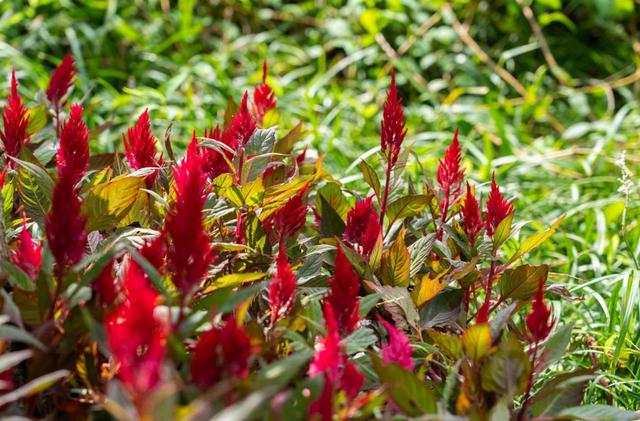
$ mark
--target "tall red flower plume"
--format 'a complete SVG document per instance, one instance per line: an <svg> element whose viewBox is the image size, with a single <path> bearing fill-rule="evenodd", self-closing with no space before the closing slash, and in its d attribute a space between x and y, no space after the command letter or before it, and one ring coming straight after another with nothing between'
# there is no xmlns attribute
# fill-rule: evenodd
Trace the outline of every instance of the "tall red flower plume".
<svg viewBox="0 0 640 421"><path fill-rule="evenodd" d="M483 225L481 218L481 212L478 203L467 181L466 188L466 193L464 201L461 208L462 220L463 228L471 244L473 244L478 233L482 229Z"/></svg>
<svg viewBox="0 0 640 421"><path fill-rule="evenodd" d="M179 290L186 294L191 293L206 274L209 265L216 257L211 244L204 228L202 213L206 197L205 192L205 177L202 171L201 156L193 150L181 161L173 171L175 183L175 199L165 221L165 229L168 239L168 267L173 276L173 282Z"/></svg>
<svg viewBox="0 0 640 421"><path fill-rule="evenodd" d="M115 303L118 296L118 287L113 272L114 262L113 258L101 271L97 278L92 282L92 288L98 298L98 303L104 307L108 307Z"/></svg>
<svg viewBox="0 0 640 421"><path fill-rule="evenodd" d="M392 71L390 89L387 96L383 111L383 118L381 124L381 149L384 155L386 156L390 166L393 167L397 162L400 152L401 147L407 132L405 125L405 118L401 103L401 99L399 98L395 80L395 71Z"/></svg>
<svg viewBox="0 0 640 421"><path fill-rule="evenodd" d="M3 130L0 130L0 140L2 140L5 153L8 157L19 157L21 147L29 143L30 138L27 132L27 128L29 120L28 110L24 107L22 100L18 93L18 84L15 75L15 69L12 69L11 82L11 93L7 98L7 106L4 108L2 116L3 124ZM13 166L14 162L9 160L7 165Z"/></svg>
<svg viewBox="0 0 640 421"><path fill-rule="evenodd" d="M201 388L206 388L213 385L225 376L244 378L248 375L248 362L251 355L251 346L250 339L234 317L230 317L222 328L215 327L202 334L194 348L190 369L193 382Z"/></svg>
<svg viewBox="0 0 640 421"><path fill-rule="evenodd" d="M69 118L62 127L57 158L57 171L58 179L54 187L51 208L45 219L46 231L48 243L60 271L79 262L82 257L86 243L87 235L85 228L86 219L81 213L81 202L78 183L86 172L89 160L88 129L82 119L82 105L73 105Z"/></svg>
<svg viewBox="0 0 640 421"><path fill-rule="evenodd" d="M234 149L244 147L256 130L256 123L250 113L248 107L248 92L245 92L242 99L240 106L237 112L232 118L228 128L223 133L223 142Z"/></svg>
<svg viewBox="0 0 640 421"><path fill-rule="evenodd" d="M495 172L492 176L491 189L487 204L486 223L487 235L492 236L499 225L503 220L513 212L513 205L502 196L498 187L495 181Z"/></svg>
<svg viewBox="0 0 640 421"><path fill-rule="evenodd" d="M108 344L115 360L119 365L119 377L122 382L138 401L143 400L145 395L159 385L161 378L161 370L164 357L164 342L166 335L164 327L154 316L158 296L145 277L141 268L134 262L130 262L123 279L123 284L126 297L114 310L105 317L105 329Z"/></svg>
<svg viewBox="0 0 640 421"><path fill-rule="evenodd" d="M361 389L364 383L364 376L358 371L357 367L352 363L346 360L342 373L342 377L339 385L341 390L344 391L348 399L354 399Z"/></svg>
<svg viewBox="0 0 640 421"><path fill-rule="evenodd" d="M272 315L271 320L272 325L279 320L287 316L293 307L295 300L296 280L286 256L285 247L281 247L279 253L277 261L277 272L269 287L269 301Z"/></svg>
<svg viewBox="0 0 640 421"><path fill-rule="evenodd" d="M256 120L258 123L262 124L264 116L267 112L277 106L277 101L273 91L270 86L266 83L267 71L267 63L266 59L263 63L262 83L254 90L253 99L252 110Z"/></svg>
<svg viewBox="0 0 640 421"><path fill-rule="evenodd" d="M539 284L532 306L532 310L526 318L526 324L531 336L532 342L536 342L541 341L547 338L553 328L554 322L551 318L551 309L544 304L544 277Z"/></svg>
<svg viewBox="0 0 640 421"><path fill-rule="evenodd" d="M134 170L151 167L159 167L162 163L162 158L158 158L158 152L156 148L157 139L151 131L149 114L147 109L139 116L139 117L134 127L128 129L126 135L122 132L122 137L129 166ZM158 172L156 171L147 177L147 185L152 184Z"/></svg>
<svg viewBox="0 0 640 421"><path fill-rule="evenodd" d="M34 281L35 281L40 270L42 262L42 245L35 241L33 239L26 225L26 217L23 213L22 230L19 235L16 249L11 253L11 262L21 269Z"/></svg>
<svg viewBox="0 0 640 421"><path fill-rule="evenodd" d="M0 188L1 190L4 186L6 178L6 175L8 171L9 165L6 165L0 173Z"/></svg>
<svg viewBox="0 0 640 421"><path fill-rule="evenodd" d="M372 202L372 196L365 199L357 201L353 209L348 212L345 231L343 237L351 246L355 246L356 250L364 257L369 258L381 233L381 228L377 212Z"/></svg>
<svg viewBox="0 0 640 421"><path fill-rule="evenodd" d="M379 321L384 325L389 335L388 343L382 347L382 358L384 363L394 363L398 364L407 370L412 371L414 367L414 362L412 358L412 351L409 340L402 331L398 330L397 328L380 317L379 316Z"/></svg>
<svg viewBox="0 0 640 421"><path fill-rule="evenodd" d="M61 99L65 96L73 82L73 79L76 74L75 62L72 56L68 53L63 59L52 75L50 81L49 85L46 91L46 95L48 99L54 106L54 108L59 108Z"/></svg>
<svg viewBox="0 0 640 421"><path fill-rule="evenodd" d="M162 273L165 265L165 260L167 252L167 248L164 233L162 233L152 240L147 242L140 248L139 252L158 272Z"/></svg>
<svg viewBox="0 0 640 421"><path fill-rule="evenodd" d="M315 377L324 373L332 381L336 380L339 375L340 365L342 361L342 356L340 346L340 335L338 329L338 325L335 316L333 307L329 303L325 302L323 308L323 312L325 320L325 324L327 332L325 336L317 339L315 356L310 365L308 372L309 376Z"/></svg>
<svg viewBox="0 0 640 421"><path fill-rule="evenodd" d="M84 175L88 167L89 161L89 146L88 142L89 134L88 128L82 118L83 107L78 104L72 105L69 119L63 125L60 132L60 141L57 158L57 167L58 177L69 177L73 183L77 183Z"/></svg>
<svg viewBox="0 0 640 421"><path fill-rule="evenodd" d="M314 421L332 421L334 409L333 406L334 401L333 397L334 393L334 385L328 375L325 375L323 386L321 393L316 400L310 403L308 410L308 419Z"/></svg>
<svg viewBox="0 0 640 421"><path fill-rule="evenodd" d="M444 159L439 161L439 166L437 170L437 181L441 188L443 193L443 198L440 204L442 214L446 213L450 204L456 200L460 194L461 186L464 176L464 172L461 168L461 149L458 140L458 136L459 130L457 129L454 135L453 141L445 153Z"/></svg>
<svg viewBox="0 0 640 421"><path fill-rule="evenodd" d="M294 238L303 227L306 221L306 216L308 212L308 205L306 204L305 195L309 185L305 185L297 194L290 198L284 206L265 219L264 224L265 230L271 235L276 238L277 242L284 245L288 240Z"/></svg>
<svg viewBox="0 0 640 421"><path fill-rule="evenodd" d="M325 298L325 302L331 306L336 319L340 334L345 336L353 332L356 328L360 319L359 316L359 305L358 294L360 287L360 282L359 278L353 270L340 245L337 250L334 276L329 279L330 294Z"/></svg>

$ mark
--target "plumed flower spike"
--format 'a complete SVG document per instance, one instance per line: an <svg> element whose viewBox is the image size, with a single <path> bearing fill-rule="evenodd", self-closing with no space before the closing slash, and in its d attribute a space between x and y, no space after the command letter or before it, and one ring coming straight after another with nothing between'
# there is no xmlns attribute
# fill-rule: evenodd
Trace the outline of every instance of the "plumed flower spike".
<svg viewBox="0 0 640 421"><path fill-rule="evenodd" d="M230 124L223 134L224 143L235 149L240 147L244 147L256 130L256 124L248 109L248 92L245 92L238 110L231 120Z"/></svg>
<svg viewBox="0 0 640 421"><path fill-rule="evenodd" d="M404 333L397 329L397 328L380 317L378 317L379 321L383 324L389 335L389 339L387 344L382 346L382 356L383 360L386 364L395 363L401 366L407 370L412 371L414 367L414 362L412 356L412 351L409 340Z"/></svg>
<svg viewBox="0 0 640 421"><path fill-rule="evenodd" d="M400 153L401 147L407 132L405 125L405 118L401 103L401 99L399 98L395 80L395 71L392 71L390 89L387 96L383 111L383 117L381 125L381 149L383 153L387 158L389 164L392 168L396 164Z"/></svg>
<svg viewBox="0 0 640 421"><path fill-rule="evenodd" d="M51 208L45 219L48 244L56 261L58 272L79 262L83 255L87 237L85 229L86 218L81 214L81 202L78 183L84 175L88 166L89 159L88 130L82 119L82 106L75 105L71 107L70 117L61 129L60 142L57 158L57 171L58 179L54 188Z"/></svg>
<svg viewBox="0 0 640 421"><path fill-rule="evenodd" d="M513 205L503 197L495 181L495 172L492 176L491 189L487 204L486 223L487 235L492 236L499 225L503 220L513 212Z"/></svg>
<svg viewBox="0 0 640 421"><path fill-rule="evenodd" d="M134 170L151 167L156 167L162 164L162 160L157 158L158 152L156 148L157 139L151 131L149 114L147 109L146 109L139 117L134 127L128 129L126 135L122 132L122 137L129 166ZM155 171L148 179L151 184L157 173Z"/></svg>
<svg viewBox="0 0 640 421"><path fill-rule="evenodd" d="M451 199L455 200L459 196L464 175L464 171L461 167L461 148L459 144L458 137L459 130L456 130L452 143L446 151L443 160L440 160L437 172L437 181L443 192L443 203L449 204ZM444 212L447 209L440 209Z"/></svg>
<svg viewBox="0 0 640 421"><path fill-rule="evenodd" d="M344 336L348 335L356 329L359 321L359 305L358 294L360 287L360 281L343 252L341 247L339 245L335 261L334 275L329 281L330 293L325 299L327 303L331 305L337 323L340 334Z"/></svg>
<svg viewBox="0 0 640 421"><path fill-rule="evenodd" d="M255 89L253 96L252 110L256 120L262 126L265 114L270 110L275 108L278 104L273 91L270 86L266 83L267 73L267 62L266 59L263 63L262 84Z"/></svg>
<svg viewBox="0 0 640 421"><path fill-rule="evenodd" d="M381 228L377 212L372 202L372 196L365 199L357 201L353 209L348 212L346 226L343 238L363 256L369 258L381 233Z"/></svg>
<svg viewBox="0 0 640 421"><path fill-rule="evenodd" d="M11 94L7 98L7 106L4 108L2 116L3 124L3 130L0 130L0 140L2 141L5 153L8 157L19 157L21 146L29 144L29 136L27 132L27 128L29 120L28 110L24 107L22 100L18 93L18 84L15 75L15 69L12 69L11 80ZM8 165L13 166L14 162L9 160Z"/></svg>
<svg viewBox="0 0 640 421"><path fill-rule="evenodd" d="M553 327L554 323L551 319L551 309L544 304L544 278L542 278L539 284L532 306L532 310L526 318L526 325L531 335L530 338L532 342L538 342L547 338Z"/></svg>
<svg viewBox="0 0 640 421"><path fill-rule="evenodd" d="M214 327L201 335L194 348L190 369L193 382L200 387L204 389L213 385L222 379L224 375L242 378L248 376L248 362L251 355L251 346L250 339L242 328L238 326L235 317L230 317L223 328Z"/></svg>
<svg viewBox="0 0 640 421"><path fill-rule="evenodd" d="M58 108L61 104L61 99L65 96L73 82L73 79L76 74L75 63L73 58L70 54L65 56L60 64L52 74L49 85L46 91L46 95L48 99L54 106L54 108Z"/></svg>
<svg viewBox="0 0 640 421"><path fill-rule="evenodd" d="M339 374L339 370L342 359L340 347L340 336L338 330L338 326L333 308L329 303L325 302L323 308L323 312L325 320L325 325L327 332L324 337L319 337L317 341L315 355L310 365L308 372L309 376L316 377L324 373L331 381L335 381Z"/></svg>
<svg viewBox="0 0 640 421"><path fill-rule="evenodd" d="M264 221L265 230L280 244L286 245L287 241L295 237L304 226L306 221L306 216L308 212L305 196L309 185L305 185L299 192L288 200L286 204L271 215Z"/></svg>
<svg viewBox="0 0 640 421"><path fill-rule="evenodd" d="M115 360L119 365L119 378L138 402L144 400L144 396L158 386L161 380L161 371L164 354L164 342L166 333L163 325L156 320L154 313L158 298L157 294L149 284L142 270L135 262L131 262L123 278L124 290L129 292L123 301L110 313L105 318L105 326L107 342Z"/></svg>
<svg viewBox="0 0 640 421"><path fill-rule="evenodd" d="M483 223L481 219L481 212L477 201L468 182L466 183L466 194L461 209L463 228L470 244L473 244L478 233L482 229Z"/></svg>
<svg viewBox="0 0 640 421"><path fill-rule="evenodd" d="M279 320L287 316L293 307L295 301L296 279L293 273L285 252L285 247L280 247L277 263L277 272L269 287L269 301L271 309L271 324L272 326Z"/></svg>
<svg viewBox="0 0 640 421"><path fill-rule="evenodd" d="M58 151L57 169L59 177L69 177L75 184L82 178L85 173L89 163L89 143L88 145L89 132L87 127L82 118L83 106L76 104L71 107L70 117L61 128L60 137L60 143Z"/></svg>
<svg viewBox="0 0 640 421"><path fill-rule="evenodd" d="M33 239L26 225L26 216L23 212L22 230L19 235L16 249L11 253L11 262L24 271L28 275L31 280L35 281L41 267L42 261L42 245L35 241Z"/></svg>
<svg viewBox="0 0 640 421"><path fill-rule="evenodd" d="M173 281L177 288L185 294L190 294L206 274L209 265L216 257L204 228L202 213L205 201L205 179L202 169L201 154L188 151L187 155L176 167L173 172L175 183L175 199L165 221L165 229L168 239L168 258L169 270L173 276Z"/></svg>

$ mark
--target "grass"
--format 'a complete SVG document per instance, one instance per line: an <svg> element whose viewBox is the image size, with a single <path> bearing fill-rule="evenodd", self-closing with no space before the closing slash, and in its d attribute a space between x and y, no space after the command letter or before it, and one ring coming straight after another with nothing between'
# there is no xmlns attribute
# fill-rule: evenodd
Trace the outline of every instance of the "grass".
<svg viewBox="0 0 640 421"><path fill-rule="evenodd" d="M589 386L586 402L611 402L626 408L640 408L640 272L634 262L640 252L639 201L636 177L628 201L620 190L620 170L615 162L624 149L631 172L640 172L640 103L640 44L636 38L637 7L630 1L561 2L557 1L433 2L432 8L410 1L299 2L293 5L278 1L152 1L147 2L31 0L0 3L0 69L5 76L14 65L28 103L38 101L30 87L45 87L51 70L65 53L72 52L78 63L79 73L72 97L78 101L90 93L89 117L94 151L122 150L120 134L144 108L149 108L158 137L171 125L173 144L183 148L194 125L199 131L222 118L228 99L242 96L238 87L259 83L262 59L269 59L271 85L275 88L279 103L295 117L280 124L292 128L298 118L307 120L305 142L320 153L331 153L337 160L325 163L332 173L352 183L361 183L355 163L374 154L379 141L378 122L391 67L396 68L413 144L412 179L419 184L422 172L433 175L437 162L424 156L440 156L457 127L468 159L467 170L478 182L486 182L494 170L509 196L515 198L519 215L531 221L522 232L542 230L561 214L567 215L553 241L536 252L530 260L552 259L554 281L567 297L554 301L555 318L576 321L571 353L557 368L594 367L603 379ZM8 79L1 79L0 92L8 92ZM621 220L626 208L626 241Z"/></svg>

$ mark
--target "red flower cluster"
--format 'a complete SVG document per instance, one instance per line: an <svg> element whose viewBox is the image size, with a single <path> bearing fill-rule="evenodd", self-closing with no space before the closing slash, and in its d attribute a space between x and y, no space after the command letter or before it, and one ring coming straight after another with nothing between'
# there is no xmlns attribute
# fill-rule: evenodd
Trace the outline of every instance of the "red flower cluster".
<svg viewBox="0 0 640 421"><path fill-rule="evenodd" d="M256 124L249 111L248 106L248 92L245 92L242 99L240 106L237 112L232 118L228 128L223 132L223 142L234 149L244 147L256 130Z"/></svg>
<svg viewBox="0 0 640 421"><path fill-rule="evenodd" d="M287 241L292 238L303 228L306 221L306 216L308 212L308 205L306 204L305 195L308 187L306 184L298 193L289 199L285 205L264 220L264 229L282 246L286 246Z"/></svg>
<svg viewBox="0 0 640 421"><path fill-rule="evenodd" d="M466 184L466 193L464 201L461 208L462 220L463 229L468 238L470 244L473 244L477 235L484 225L481 218L481 212L477 201L468 182Z"/></svg>
<svg viewBox="0 0 640 421"><path fill-rule="evenodd" d="M381 228L377 212L372 202L372 196L365 199L357 201L353 209L348 212L345 230L343 236L344 240L357 250L364 258L369 258L375 246L378 239L381 235Z"/></svg>
<svg viewBox="0 0 640 421"><path fill-rule="evenodd" d="M46 91L46 95L48 99L57 111L60 107L62 98L65 96L73 82L73 79L76 74L75 63L73 58L70 54L65 56L60 64L52 74L49 85Z"/></svg>
<svg viewBox="0 0 640 421"><path fill-rule="evenodd" d="M29 115L18 93L18 84L15 75L15 69L12 69L11 82L11 95L7 97L7 106L4 108L2 116L3 124L3 130L0 130L0 140L2 140L4 151L7 157L19 157L21 147L28 144L30 139L27 130L29 119ZM8 161L7 166L14 166L13 161Z"/></svg>
<svg viewBox="0 0 640 421"><path fill-rule="evenodd" d="M492 236L499 225L503 220L513 212L513 205L503 197L495 181L495 172L492 176L491 189L487 204L486 225L487 235Z"/></svg>
<svg viewBox="0 0 640 421"><path fill-rule="evenodd" d="M266 83L267 71L267 63L266 59L263 63L262 83L254 90L252 109L256 121L261 125L263 124L263 119L266 113L277 106L277 101L271 87Z"/></svg>
<svg viewBox="0 0 640 421"><path fill-rule="evenodd" d="M130 261L123 279L125 298L105 319L107 342L115 360L119 365L119 377L138 403L144 401L145 394L157 387L161 380L161 370L164 357L164 342L166 335L165 327L155 318L154 311L159 297L149 283L143 271L137 263Z"/></svg>
<svg viewBox="0 0 640 421"><path fill-rule="evenodd" d="M389 167L393 167L397 162L402 144L406 135L407 131L405 127L405 118L395 81L395 71L393 71L391 77L391 84L383 110L383 118L381 124L381 150L387 159Z"/></svg>
<svg viewBox="0 0 640 421"><path fill-rule="evenodd" d="M325 299L325 303L330 305L337 322L339 332L343 335L347 335L353 332L356 328L360 319L359 314L359 307L358 294L360 287L360 281L343 252L341 247L338 245L335 263L335 269L334 276L329 279L330 293Z"/></svg>
<svg viewBox="0 0 640 421"><path fill-rule="evenodd" d="M118 287L113 273L114 263L113 258L101 271L97 278L93 281L92 286L93 290L98 298L98 303L103 307L108 307L114 304L118 296Z"/></svg>
<svg viewBox="0 0 640 421"><path fill-rule="evenodd" d="M533 342L538 342L547 338L553 328L554 322L550 317L551 315L551 310L544 304L544 278L539 283L538 287L532 306L532 310L526 318L526 324L528 329L531 334L530 340Z"/></svg>
<svg viewBox="0 0 640 421"><path fill-rule="evenodd" d="M58 152L57 167L58 180L54 188L51 209L46 218L46 227L48 243L60 271L79 262L83 254L87 236L85 229L86 218L81 215L81 202L78 184L84 175L89 163L88 129L82 118L82 105L72 105L69 118L62 127Z"/></svg>
<svg viewBox="0 0 640 421"><path fill-rule="evenodd" d="M19 235L16 249L11 253L11 262L22 270L34 281L36 280L42 264L42 245L35 241L33 239L26 225L26 215L23 214L22 230Z"/></svg>
<svg viewBox="0 0 640 421"><path fill-rule="evenodd" d="M122 136L128 162L130 167L135 170L151 167L159 167L162 163L162 158L157 156L156 144L157 140L151 130L148 110L146 109L139 117L134 127L128 129L126 135L122 132ZM157 175L157 170L147 178L147 186L151 185Z"/></svg>
<svg viewBox="0 0 640 421"><path fill-rule="evenodd" d="M446 151L443 160L440 160L437 172L437 181L443 193L443 196L440 205L443 221L446 221L446 214L450 205L459 197L461 189L461 184L464 178L464 172L461 166L461 148L459 144L458 137L459 130L456 130L452 143Z"/></svg>
<svg viewBox="0 0 640 421"><path fill-rule="evenodd" d="M169 270L173 276L173 281L177 288L185 295L190 294L207 272L208 266L216 257L204 227L202 214L206 196L204 191L206 178L202 172L202 156L196 142L192 141L186 156L176 167L173 171L175 183L175 199L165 221L165 231L168 238L168 256Z"/></svg>
<svg viewBox="0 0 640 421"><path fill-rule="evenodd" d="M248 362L251 355L251 346L250 339L233 316L227 319L223 327L214 327L202 334L194 348L190 369L193 382L202 388L206 388L213 385L226 375L241 378L248 376Z"/></svg>
<svg viewBox="0 0 640 421"><path fill-rule="evenodd" d="M286 255L286 251L284 247L280 247L277 263L277 271L276 275L269 286L269 301L271 309L271 324L272 326L279 320L287 316L293 307L295 300L296 279L292 271Z"/></svg>
<svg viewBox="0 0 640 421"><path fill-rule="evenodd" d="M412 351L409 340L402 331L399 330L394 326L379 316L378 319L385 327L389 335L388 343L381 348L382 354L383 362L387 363L397 363L408 371L412 371L414 367L414 362L412 356Z"/></svg>

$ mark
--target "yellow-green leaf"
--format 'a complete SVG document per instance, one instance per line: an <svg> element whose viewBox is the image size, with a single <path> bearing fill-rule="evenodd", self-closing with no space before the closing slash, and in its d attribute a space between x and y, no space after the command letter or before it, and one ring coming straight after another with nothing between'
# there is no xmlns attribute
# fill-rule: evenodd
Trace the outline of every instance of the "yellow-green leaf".
<svg viewBox="0 0 640 421"><path fill-rule="evenodd" d="M32 136L42 130L47 124L47 110L45 104L41 104L31 109L30 108L28 113L29 119L27 127L27 133Z"/></svg>
<svg viewBox="0 0 640 421"><path fill-rule="evenodd" d="M245 273L237 273L225 275L215 280L213 284L205 289L204 294L208 293L221 288L238 286L247 283L256 281L261 279L265 277L268 273L260 272L255 273L249 272Z"/></svg>
<svg viewBox="0 0 640 421"><path fill-rule="evenodd" d="M418 215L422 210L424 210L429 203L429 197L426 195L409 195L400 198L390 203L387 208L385 215L391 223L399 219L403 219L407 217Z"/></svg>
<svg viewBox="0 0 640 421"><path fill-rule="evenodd" d="M115 178L108 182L99 184L94 187L88 192L87 197L83 205L84 212L87 217L87 230L91 231L96 230L109 230L115 228L120 221L125 218L137 199L139 190L144 187L145 176L138 176L124 175Z"/></svg>
<svg viewBox="0 0 640 421"><path fill-rule="evenodd" d="M383 253L381 263L381 276L385 284L396 286L402 286L408 284L410 277L410 268L411 264L409 251L404 241L404 227L398 235L396 240L391 247L391 248Z"/></svg>
<svg viewBox="0 0 640 421"><path fill-rule="evenodd" d="M499 286L502 301L511 298L521 300L527 300L534 296L540 281L544 282L548 275L548 265L535 266L527 265L523 265L516 268L506 270L500 279Z"/></svg>
<svg viewBox="0 0 640 421"><path fill-rule="evenodd" d="M498 250L503 243L508 239L511 233L512 224L513 220L513 213L511 213L501 221L493 234L493 240L494 250Z"/></svg>
<svg viewBox="0 0 640 421"><path fill-rule="evenodd" d="M488 323L483 323L474 325L466 329L462 337L462 343L465 354L474 361L478 361L483 357L489 353L491 345L491 338L490 327Z"/></svg>
<svg viewBox="0 0 640 421"><path fill-rule="evenodd" d="M514 254L509 260L506 264L510 264L538 247L553 235L557 229L564 218L563 216L562 216L554 221L549 229L541 233L536 234L526 239L520 246Z"/></svg>

